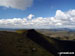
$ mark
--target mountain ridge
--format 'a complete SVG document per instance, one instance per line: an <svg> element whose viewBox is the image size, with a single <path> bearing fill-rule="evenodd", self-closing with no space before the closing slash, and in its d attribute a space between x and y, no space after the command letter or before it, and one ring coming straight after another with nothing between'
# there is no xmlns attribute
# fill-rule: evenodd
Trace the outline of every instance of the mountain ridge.
<svg viewBox="0 0 75 56"><path fill-rule="evenodd" d="M29 29L31 30L18 30L15 32L4 31L0 31L0 56L58 56L59 55L58 52L63 52L66 51L64 52L70 51L74 51L75 47L74 49L75 45L75 41L67 41L55 39L48 36L46 36L38 32L33 29Z"/></svg>

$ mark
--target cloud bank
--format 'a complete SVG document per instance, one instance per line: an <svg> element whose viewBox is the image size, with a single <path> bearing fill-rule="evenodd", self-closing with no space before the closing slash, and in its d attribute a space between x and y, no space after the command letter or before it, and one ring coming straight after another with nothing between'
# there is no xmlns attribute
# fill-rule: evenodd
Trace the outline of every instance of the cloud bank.
<svg viewBox="0 0 75 56"><path fill-rule="evenodd" d="M9 8L14 8L24 10L31 6L33 2L33 0L0 0L0 6L3 6Z"/></svg>
<svg viewBox="0 0 75 56"><path fill-rule="evenodd" d="M6 19L0 19L0 27L4 27L15 28L55 28L53 27L57 28L59 27L63 28L61 27L75 28L75 10L70 10L66 12L60 11L62 10L57 10L55 16L53 17L45 17L47 18L41 17L33 17L36 15L31 14L25 18L20 18Z"/></svg>

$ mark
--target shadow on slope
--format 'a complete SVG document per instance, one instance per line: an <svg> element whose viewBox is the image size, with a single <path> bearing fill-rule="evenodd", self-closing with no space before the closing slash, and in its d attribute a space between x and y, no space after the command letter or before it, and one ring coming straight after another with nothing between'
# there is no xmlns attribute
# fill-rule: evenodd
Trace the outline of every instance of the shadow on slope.
<svg viewBox="0 0 75 56"><path fill-rule="evenodd" d="M51 53L55 55L53 56L59 56L58 53L61 52L75 52L75 41L61 40L56 39L52 38L49 37L42 34L39 33L32 29L30 30L28 30L26 35L27 35L28 38L32 40L38 44ZM51 42L50 41L52 41L56 43L54 44ZM48 38L49 38L49 41L48 41L47 37ZM23 34L24 34L24 33L23 32Z"/></svg>
<svg viewBox="0 0 75 56"><path fill-rule="evenodd" d="M34 42L27 37L25 37L21 34L16 32L11 32L7 31L9 32L5 31L0 31L0 56L52 56L54 55L50 53L43 48L39 45ZM27 29L25 32L27 33ZM25 35L26 35L26 34L25 33Z"/></svg>
<svg viewBox="0 0 75 56"><path fill-rule="evenodd" d="M72 52L70 51L74 52L75 48L75 41L67 41L59 40L52 38L49 37L39 33L32 29L32 30L19 31L19 33L16 32L12 32L0 31L0 56L3 56L4 53L4 56L53 56L51 55L55 56L59 56L58 53L59 52L65 52L63 51L68 52Z"/></svg>
<svg viewBox="0 0 75 56"><path fill-rule="evenodd" d="M46 38L48 37L46 36L45 36L39 33L32 29L30 30L28 30L26 35L24 34L26 33L23 33L26 38L26 36L27 34L27 37L35 42L44 48L48 51L56 56L59 54L57 54L58 50L53 46L53 44L49 42ZM44 39L44 37L45 37L45 38Z"/></svg>

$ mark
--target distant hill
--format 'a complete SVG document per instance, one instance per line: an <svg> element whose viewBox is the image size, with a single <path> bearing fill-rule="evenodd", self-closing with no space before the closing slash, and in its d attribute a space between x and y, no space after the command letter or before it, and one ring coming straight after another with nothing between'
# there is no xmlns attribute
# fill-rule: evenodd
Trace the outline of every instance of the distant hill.
<svg viewBox="0 0 75 56"><path fill-rule="evenodd" d="M30 30L18 30L15 32L4 31L0 31L0 56L59 56L58 53L58 52L67 51L74 51L75 50L74 46L75 48L75 41L65 41L52 38L51 38L40 33L32 29Z"/></svg>
<svg viewBox="0 0 75 56"><path fill-rule="evenodd" d="M41 30L46 31L64 31L75 32L75 29L73 28L53 28L51 29L34 29L36 30L40 30L43 31ZM29 29L21 28L0 28L0 31L11 31L20 30L24 30L22 29L27 30Z"/></svg>
<svg viewBox="0 0 75 56"><path fill-rule="evenodd" d="M47 31L64 31L75 32L75 29L73 28L74 29L70 28L54 28L50 29L38 29L36 30Z"/></svg>

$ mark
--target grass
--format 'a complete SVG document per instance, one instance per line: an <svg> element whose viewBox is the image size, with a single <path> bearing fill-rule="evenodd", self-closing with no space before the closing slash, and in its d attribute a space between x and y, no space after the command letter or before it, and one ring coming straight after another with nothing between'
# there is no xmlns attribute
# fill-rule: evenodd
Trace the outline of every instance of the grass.
<svg viewBox="0 0 75 56"><path fill-rule="evenodd" d="M0 54L2 56L4 56L2 55L7 56L53 56L53 54L52 54L43 48L39 45L34 42L27 37L23 37L22 34L22 33L27 31L24 30L18 30L15 32L10 32L4 31L0 31L0 45L1 43L0 47L1 46L0 50L1 48L0 52L3 52L1 53ZM34 51L34 49L35 49L35 50Z"/></svg>

